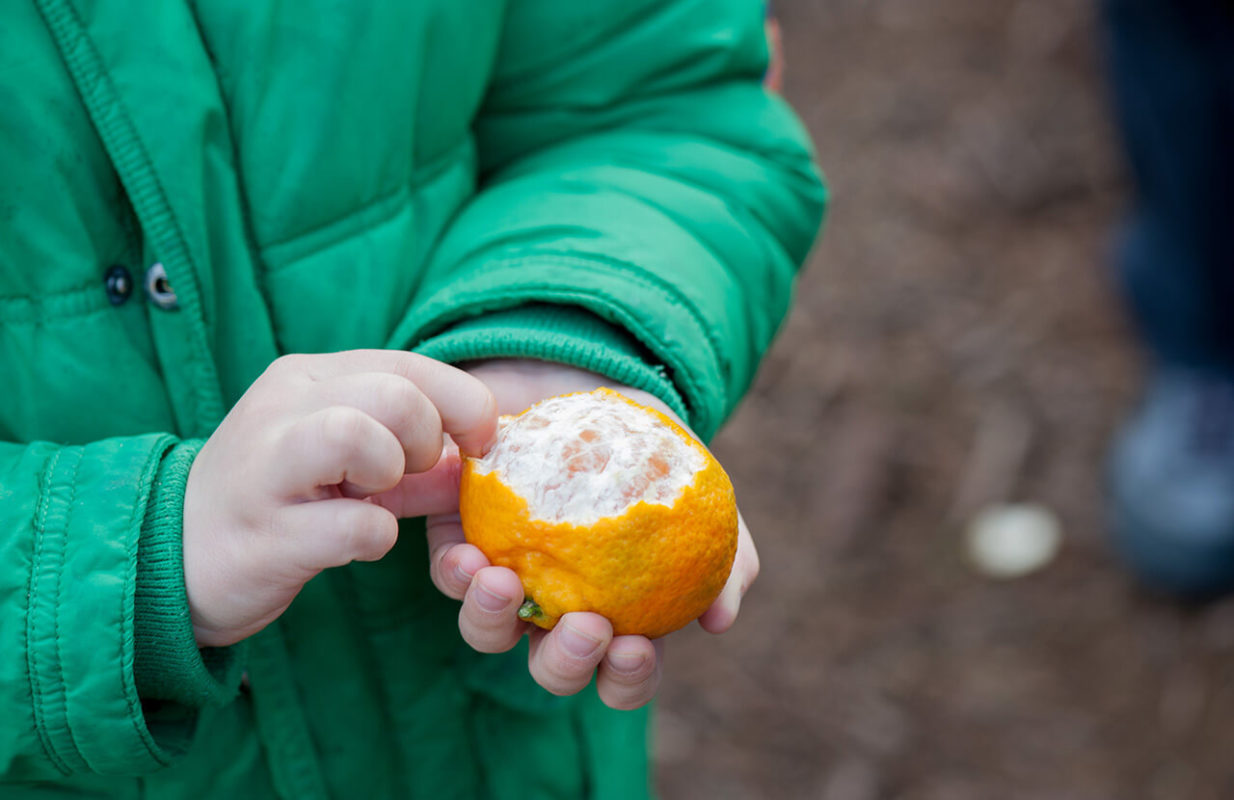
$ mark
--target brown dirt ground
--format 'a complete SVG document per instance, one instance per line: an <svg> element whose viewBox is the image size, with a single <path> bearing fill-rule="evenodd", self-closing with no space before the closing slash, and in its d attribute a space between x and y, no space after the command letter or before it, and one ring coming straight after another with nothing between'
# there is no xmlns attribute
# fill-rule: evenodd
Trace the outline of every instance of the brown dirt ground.
<svg viewBox="0 0 1234 800"><path fill-rule="evenodd" d="M746 402L716 442L759 546L764 569L733 632L717 639L690 628L671 640L657 726L657 784L665 799L818 798L822 800L1220 800L1234 795L1234 602L1187 609L1138 589L1118 567L1104 541L1100 478L1107 440L1134 398L1139 359L1107 275L1107 248L1126 191L1106 105L1092 3L1069 0L780 0L788 62L786 91L813 134L835 196L826 233L800 283L796 306ZM1067 534L1062 552L1046 570L1014 582L994 582L977 575L963 559L962 524L979 505L1003 500L1041 502L1059 514Z"/></svg>

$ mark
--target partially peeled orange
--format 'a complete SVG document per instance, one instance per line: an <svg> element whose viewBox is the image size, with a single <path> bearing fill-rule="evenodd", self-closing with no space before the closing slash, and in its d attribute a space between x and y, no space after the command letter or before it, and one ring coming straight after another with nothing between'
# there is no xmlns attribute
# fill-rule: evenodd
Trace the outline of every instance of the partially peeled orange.
<svg viewBox="0 0 1234 800"><path fill-rule="evenodd" d="M465 459L460 486L460 510L465 536L495 564L511 568L520 577L528 599L519 615L544 628L551 628L563 613L590 610L609 618L616 634L640 634L654 638L678 629L702 614L719 594L731 570L736 550L738 523L732 484L715 458L681 426L662 413L604 388L546 399L517 416L501 417L496 445L482 458Z"/></svg>

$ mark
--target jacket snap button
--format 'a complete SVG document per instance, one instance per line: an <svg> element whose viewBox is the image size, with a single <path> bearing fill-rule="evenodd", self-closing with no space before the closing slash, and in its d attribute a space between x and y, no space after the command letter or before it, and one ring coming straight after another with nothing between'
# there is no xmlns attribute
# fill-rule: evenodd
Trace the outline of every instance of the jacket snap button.
<svg viewBox="0 0 1234 800"><path fill-rule="evenodd" d="M152 302L158 307L165 310L177 309L178 303L177 297L168 279L164 266L161 262L156 262L146 271L144 285L145 291Z"/></svg>
<svg viewBox="0 0 1234 800"><path fill-rule="evenodd" d="M117 306L126 302L133 292L133 282L131 274L128 269L120 265L116 265L109 268L104 275L104 285L107 296L111 304Z"/></svg>

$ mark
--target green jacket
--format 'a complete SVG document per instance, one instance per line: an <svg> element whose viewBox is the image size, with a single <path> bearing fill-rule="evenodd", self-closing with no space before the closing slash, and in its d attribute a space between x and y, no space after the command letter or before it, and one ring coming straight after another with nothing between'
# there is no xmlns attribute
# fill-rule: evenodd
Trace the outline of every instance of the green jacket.
<svg viewBox="0 0 1234 800"><path fill-rule="evenodd" d="M227 797L633 798L647 793L646 714L608 711L591 693L557 699L528 679L524 652L479 657L459 640L456 605L431 588L419 525L407 520L401 542L385 560L323 572L271 628L232 649L197 651L184 597L179 524L186 475L204 436L277 354L368 347L411 348L446 361L519 355L574 363L659 394L709 437L737 404L789 304L791 283L818 226L824 196L803 131L786 104L759 87L766 55L758 0L474 0L249 2L245 0L20 0L6 4L0 29L0 796Z"/></svg>

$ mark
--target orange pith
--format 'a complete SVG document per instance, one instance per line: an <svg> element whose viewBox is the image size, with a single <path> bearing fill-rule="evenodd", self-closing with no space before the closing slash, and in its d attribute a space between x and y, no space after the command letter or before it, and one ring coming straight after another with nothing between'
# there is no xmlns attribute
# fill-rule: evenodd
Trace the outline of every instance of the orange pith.
<svg viewBox="0 0 1234 800"><path fill-rule="evenodd" d="M464 462L460 491L460 512L467 539L481 549L493 564L509 567L519 575L528 598L540 608L530 621L549 629L568 611L596 611L611 620L616 635L637 633L654 638L676 630L702 614L720 592L731 569L736 550L737 514L731 483L717 461L679 425L656 410L642 406L607 388L590 393L599 402L620 401L649 416L658 431L668 430L681 441L677 446L692 449L691 462L703 464L669 503L632 498L626 508L590 521L575 509L573 517L554 522L511 487L496 467L485 473L472 458ZM593 470L602 476L609 459L585 448L600 435L591 427L565 433L573 439L562 444L567 463L542 464L536 480L559 481L573 472ZM637 465L638 475L622 474L627 486L639 488L670 479L682 480L690 472L660 451L645 453ZM611 405L605 407L627 415L629 409Z"/></svg>

